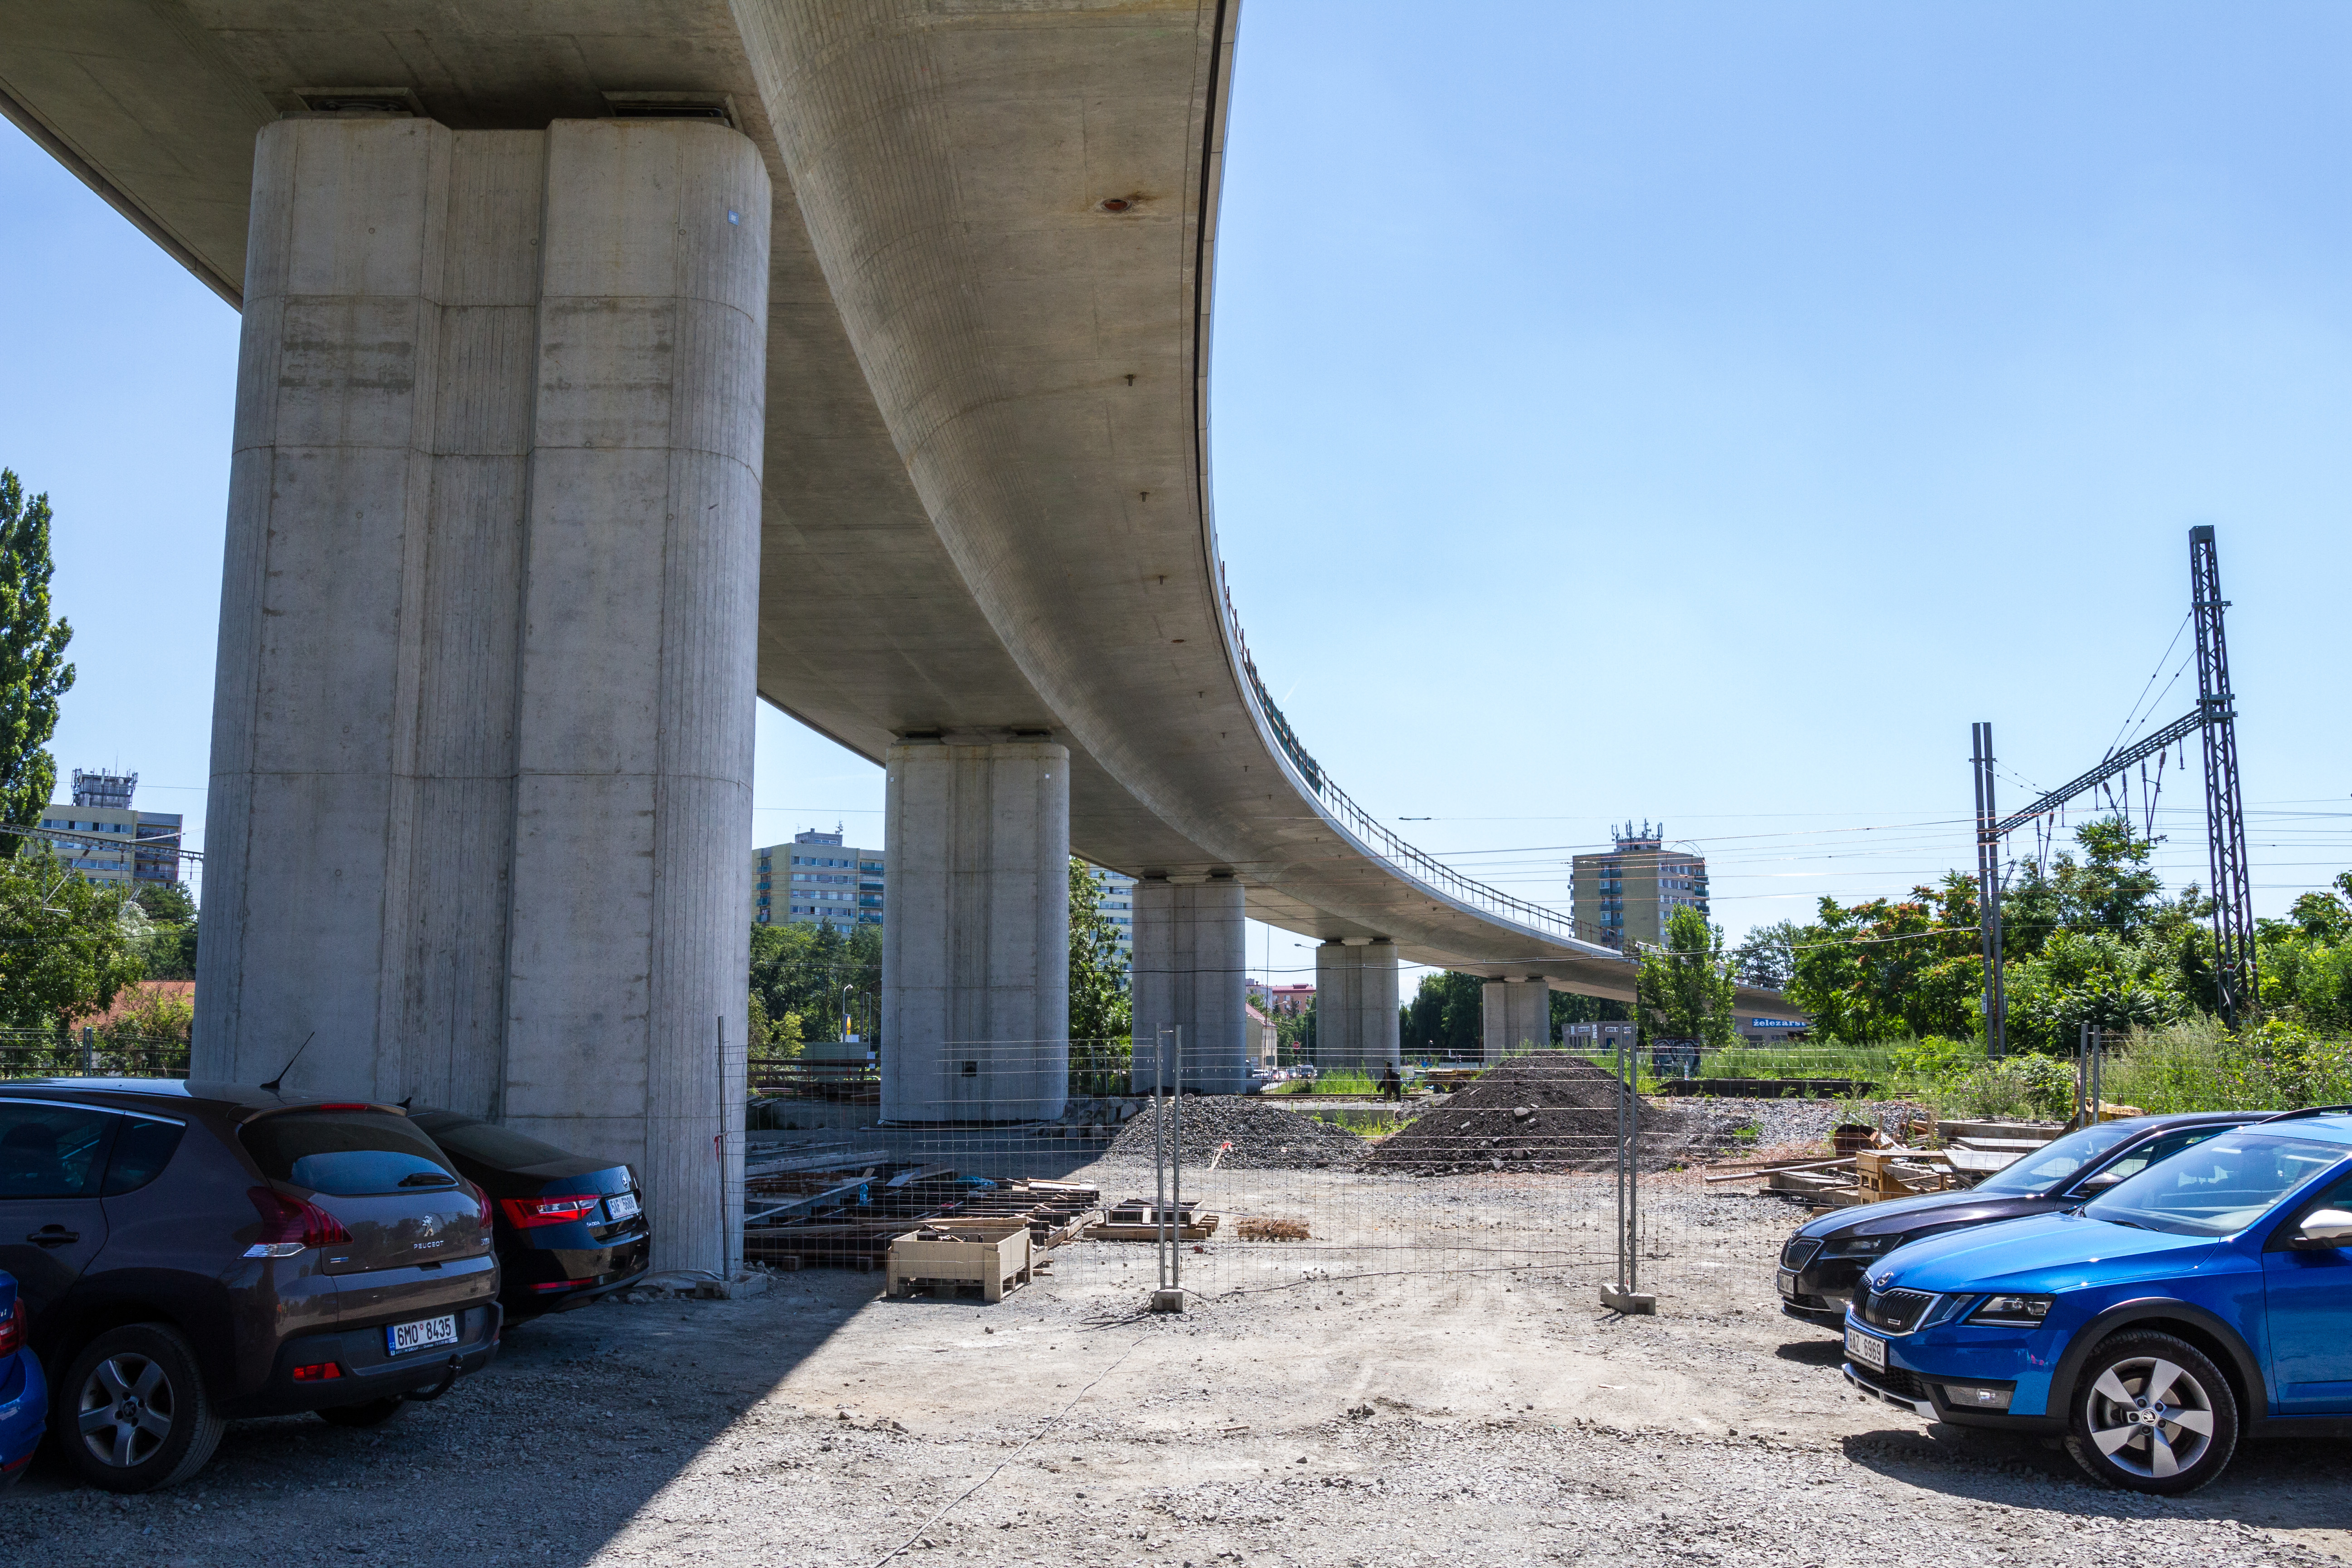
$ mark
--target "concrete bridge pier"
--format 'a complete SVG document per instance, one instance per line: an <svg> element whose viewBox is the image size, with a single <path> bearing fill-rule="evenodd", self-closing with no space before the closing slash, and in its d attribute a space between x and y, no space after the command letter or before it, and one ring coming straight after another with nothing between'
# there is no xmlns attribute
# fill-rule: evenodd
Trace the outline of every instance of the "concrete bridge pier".
<svg viewBox="0 0 2352 1568"><path fill-rule="evenodd" d="M1490 1065L1504 1059L1508 1055L1547 1047L1550 1039L1549 984L1542 975L1488 982L1482 986L1483 1061Z"/></svg>
<svg viewBox="0 0 2352 1568"><path fill-rule="evenodd" d="M1195 879L1143 879L1133 889L1133 1001L1134 1081L1139 1089L1151 1081L1153 1054L1162 1027L1182 1027L1182 1087L1203 1094L1244 1093L1248 1084L1244 902L1244 884L1230 876Z"/></svg>
<svg viewBox="0 0 2352 1568"><path fill-rule="evenodd" d="M1349 938L1323 942L1317 949L1317 984L1315 1012L1315 1061L1319 1068L1360 1069L1375 1076L1401 1063L1398 960L1394 942L1389 939Z"/></svg>
<svg viewBox="0 0 2352 1568"><path fill-rule="evenodd" d="M960 743L929 741L896 743L887 752L886 784L887 900L890 917L884 928L881 1033L881 1115L894 1123L1001 1122L1059 1118L1067 1098L1069 770L1067 749L1049 742Z"/></svg>
<svg viewBox="0 0 2352 1568"><path fill-rule="evenodd" d="M718 1269L733 1254L719 1194L740 1172L715 1152L721 1131L740 1132L770 185L753 144L723 126L682 121L560 121L538 130L457 132L425 119L307 118L270 122L256 145L217 669L194 1076L253 1084L273 1078L309 1037L288 1087L482 1114L585 1155L630 1163L643 1180L661 1268Z"/></svg>

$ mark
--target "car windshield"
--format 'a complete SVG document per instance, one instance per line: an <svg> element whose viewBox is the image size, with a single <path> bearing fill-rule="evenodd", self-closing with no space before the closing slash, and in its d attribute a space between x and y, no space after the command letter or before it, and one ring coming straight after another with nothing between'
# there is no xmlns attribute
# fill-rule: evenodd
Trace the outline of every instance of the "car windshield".
<svg viewBox="0 0 2352 1568"><path fill-rule="evenodd" d="M2343 1143L2247 1131L2210 1140L2127 1179L2084 1207L2088 1217L2170 1233L2221 1237L2244 1230L2305 1182L2343 1163L2350 1151Z"/></svg>
<svg viewBox="0 0 2352 1568"><path fill-rule="evenodd" d="M2111 1121L2089 1127L2058 1139L2040 1150L2027 1154L1978 1184L1979 1192L2038 1193L2072 1178L2084 1168L2145 1128L2146 1123L2135 1121Z"/></svg>

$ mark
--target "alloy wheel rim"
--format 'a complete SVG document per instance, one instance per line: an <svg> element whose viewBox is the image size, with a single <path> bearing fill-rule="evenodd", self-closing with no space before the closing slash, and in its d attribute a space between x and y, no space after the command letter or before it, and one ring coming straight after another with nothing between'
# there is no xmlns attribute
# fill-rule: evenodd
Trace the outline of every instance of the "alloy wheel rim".
<svg viewBox="0 0 2352 1568"><path fill-rule="evenodd" d="M2200 1380L2176 1363L2158 1357L2134 1357L2114 1363L2100 1373L2088 1395L2086 1408L2089 1436L2109 1463L2129 1474L2146 1479L2168 1479L2195 1467L2210 1450L2214 1426L2213 1402Z"/></svg>
<svg viewBox="0 0 2352 1568"><path fill-rule="evenodd" d="M131 1468L152 1458L171 1434L174 1410L172 1386L162 1366L151 1358L126 1352L100 1362L87 1377L79 1394L79 1432L85 1448L101 1463L115 1468Z"/></svg>

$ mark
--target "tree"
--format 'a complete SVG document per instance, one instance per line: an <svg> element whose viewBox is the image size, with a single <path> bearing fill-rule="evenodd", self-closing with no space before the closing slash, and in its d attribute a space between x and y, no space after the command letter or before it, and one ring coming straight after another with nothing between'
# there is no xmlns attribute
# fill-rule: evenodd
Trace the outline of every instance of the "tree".
<svg viewBox="0 0 2352 1568"><path fill-rule="evenodd" d="M1669 915L1664 946L1642 949L1636 996L1643 1040L1658 1037L1698 1040L1710 1048L1719 1048L1735 1043L1734 1004L1736 983L1719 927L1711 926L1694 908L1679 905Z"/></svg>
<svg viewBox="0 0 2352 1568"><path fill-rule="evenodd" d="M74 683L75 668L62 659L72 633L67 622L50 618L51 514L46 492L26 502L17 475L0 468L0 823L18 826L36 826L55 789L57 763L46 748L58 722L58 700ZM0 834L0 858L16 857L26 840L16 834Z"/></svg>
<svg viewBox="0 0 2352 1568"><path fill-rule="evenodd" d="M1872 900L1849 907L1824 897L1816 923L1799 931L1788 994L1827 1037L1847 1043L1868 1043L1907 1034L1969 1034L1976 1025L1983 973L1974 881L1962 872L1948 872L1937 887L1914 886L1908 900Z"/></svg>
<svg viewBox="0 0 2352 1568"><path fill-rule="evenodd" d="M134 987L131 998L114 1014L110 1032L119 1038L127 1037L141 1041L184 1045L189 1042L194 1018L194 1004L184 992L163 986L141 985Z"/></svg>
<svg viewBox="0 0 2352 1568"><path fill-rule="evenodd" d="M150 926L135 939L143 973L148 979L194 980L198 938L197 907L185 883L139 883L131 893L131 908L142 912Z"/></svg>
<svg viewBox="0 0 2352 1568"><path fill-rule="evenodd" d="M772 1031L788 1016L797 1016L801 1026L817 1038L838 1038L844 1032L844 993L850 993L855 1016L878 1011L881 934L878 925L860 925L848 933L824 923L754 925L751 933L749 984Z"/></svg>
<svg viewBox="0 0 2352 1568"><path fill-rule="evenodd" d="M1423 976L1414 997L1400 1009L1401 1048L1406 1054L1472 1059L1481 1059L1484 1051L1483 981L1480 976L1452 971L1442 971Z"/></svg>
<svg viewBox="0 0 2352 1568"><path fill-rule="evenodd" d="M1293 1011L1277 1011L1272 1016L1276 1026L1278 1066L1293 1066L1312 1060L1312 1049L1316 1037L1317 998L1309 997L1304 1006Z"/></svg>
<svg viewBox="0 0 2352 1568"><path fill-rule="evenodd" d="M58 860L45 846L35 844L0 863L0 1020L17 1027L50 1027L62 1032L72 1019L107 1011L123 988L142 977L133 939L137 921L121 919L127 900L118 889L85 880Z"/></svg>
<svg viewBox="0 0 2352 1568"><path fill-rule="evenodd" d="M1796 948L1802 940L1802 928L1793 921L1785 920L1754 929L1731 951L1731 961L1738 981L1755 988L1784 992L1795 973Z"/></svg>
<svg viewBox="0 0 2352 1568"><path fill-rule="evenodd" d="M1126 965L1120 956L1118 928L1100 908L1100 888L1088 863L1074 856L1068 865L1069 939L1068 945L1068 1037L1073 1041L1125 1041L1130 1036L1132 1003Z"/></svg>

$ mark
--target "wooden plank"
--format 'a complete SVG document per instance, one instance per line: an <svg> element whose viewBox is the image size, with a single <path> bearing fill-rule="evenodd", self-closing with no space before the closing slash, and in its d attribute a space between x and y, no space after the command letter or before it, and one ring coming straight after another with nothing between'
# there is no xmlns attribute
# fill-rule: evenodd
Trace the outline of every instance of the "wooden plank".
<svg viewBox="0 0 2352 1568"><path fill-rule="evenodd" d="M1091 1240L1150 1242L1161 1239L1161 1228L1150 1224L1131 1225L1103 1222L1085 1227L1083 1237ZM1214 1215L1209 1224L1187 1226L1178 1228L1174 1239L1186 1243L1206 1241L1215 1233Z"/></svg>
<svg viewBox="0 0 2352 1568"><path fill-rule="evenodd" d="M1755 1170L1706 1177L1708 1184L1750 1179L1790 1173L1811 1172L1847 1168L1853 1164L1853 1157L1820 1162L1773 1165Z"/></svg>

